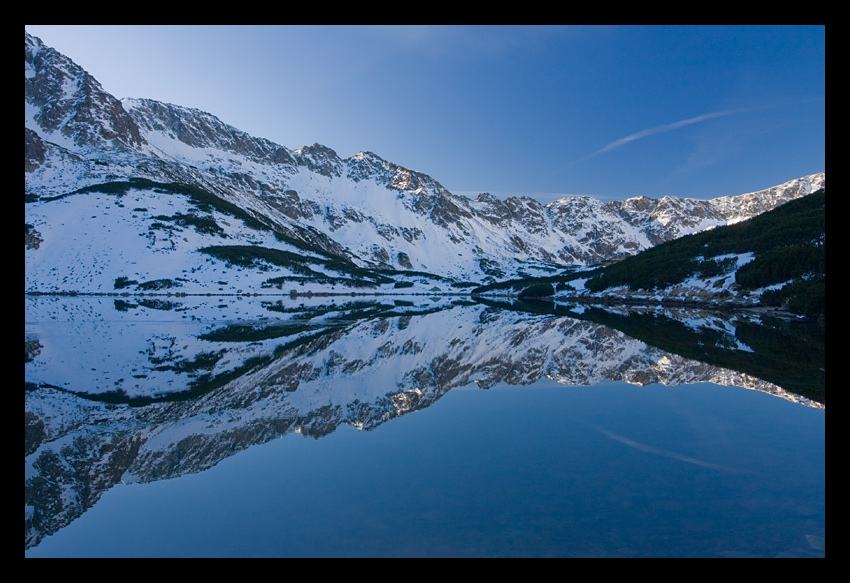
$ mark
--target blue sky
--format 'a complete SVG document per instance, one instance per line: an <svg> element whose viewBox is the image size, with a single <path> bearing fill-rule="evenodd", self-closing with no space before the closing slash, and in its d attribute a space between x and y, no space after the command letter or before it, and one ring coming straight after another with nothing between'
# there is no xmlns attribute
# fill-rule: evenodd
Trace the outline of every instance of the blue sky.
<svg viewBox="0 0 850 583"><path fill-rule="evenodd" d="M526 194L545 201L571 194L591 194L607 200L641 195L707 198L755 191L825 169L825 26L52 26L26 25L27 30L83 66L115 97L145 97L201 109L240 129L294 149L318 141L345 157L367 150L397 164L429 174L453 192L470 195L486 191L500 196Z"/></svg>

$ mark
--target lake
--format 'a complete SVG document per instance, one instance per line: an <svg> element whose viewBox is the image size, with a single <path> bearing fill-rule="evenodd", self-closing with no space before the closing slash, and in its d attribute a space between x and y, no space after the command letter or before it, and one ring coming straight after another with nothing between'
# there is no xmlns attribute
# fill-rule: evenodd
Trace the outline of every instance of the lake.
<svg viewBox="0 0 850 583"><path fill-rule="evenodd" d="M461 297L118 296L86 297L25 297L25 557L825 557L825 380L823 329L773 320L754 314L722 314L683 310L631 310L547 304L484 303Z"/></svg>

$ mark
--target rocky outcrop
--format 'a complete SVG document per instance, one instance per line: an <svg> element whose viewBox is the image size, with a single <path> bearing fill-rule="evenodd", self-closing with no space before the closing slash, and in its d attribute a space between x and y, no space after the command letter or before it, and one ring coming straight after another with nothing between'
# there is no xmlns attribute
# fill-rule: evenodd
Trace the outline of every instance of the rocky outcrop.
<svg viewBox="0 0 850 583"><path fill-rule="evenodd" d="M32 107L34 121L44 137L63 137L76 146L123 147L140 150L146 145L137 125L124 109L119 101L103 89L95 79L72 61L52 48L47 47L37 38L25 33L25 102Z"/></svg>
<svg viewBox="0 0 850 583"><path fill-rule="evenodd" d="M40 245L43 241L41 234L31 225L25 223L25 249L38 249Z"/></svg>
<svg viewBox="0 0 850 583"><path fill-rule="evenodd" d="M45 162L46 146L36 132L28 128L25 128L25 172L32 172Z"/></svg>
<svg viewBox="0 0 850 583"><path fill-rule="evenodd" d="M295 160L291 152L284 147L262 138L254 137L223 122L215 116L200 110L146 99L124 99L122 103L127 112L145 133L154 133L197 149L208 149L235 154L257 162L279 165L295 165ZM164 141L157 140L160 145Z"/></svg>

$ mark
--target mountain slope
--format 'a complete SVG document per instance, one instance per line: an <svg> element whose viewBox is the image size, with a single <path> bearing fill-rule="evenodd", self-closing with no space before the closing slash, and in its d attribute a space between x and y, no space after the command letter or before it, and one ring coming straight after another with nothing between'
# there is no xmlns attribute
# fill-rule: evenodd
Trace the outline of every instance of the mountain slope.
<svg viewBox="0 0 850 583"><path fill-rule="evenodd" d="M664 297L685 297L689 288L691 298L716 296L736 297L769 305L787 304L796 311L812 317L824 313L825 271L825 188L805 198L789 202L782 206L743 222L671 241L609 267L587 281L584 287L597 292L624 285L631 291L663 290Z"/></svg>
<svg viewBox="0 0 850 583"><path fill-rule="evenodd" d="M742 222L705 231L659 244L643 252L603 267L563 276L509 281L477 288L472 292L479 295L533 297L554 297L560 300L580 299L584 301L628 301L655 302L676 300L687 303L781 307L812 318L823 317L825 310L825 187L816 192Z"/></svg>

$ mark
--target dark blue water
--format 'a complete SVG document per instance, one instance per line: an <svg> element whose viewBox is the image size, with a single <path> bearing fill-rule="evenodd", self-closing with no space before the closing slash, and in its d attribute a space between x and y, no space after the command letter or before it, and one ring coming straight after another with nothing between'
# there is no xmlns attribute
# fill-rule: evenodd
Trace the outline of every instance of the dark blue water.
<svg viewBox="0 0 850 583"><path fill-rule="evenodd" d="M346 424L320 439L291 434L230 456L204 472L145 484L115 485L82 515L26 552L26 557L511 557L825 557L825 412L756 391L705 383L671 387L607 382L591 387L566 387L544 379L532 386L452 389L430 406L361 432Z"/></svg>

